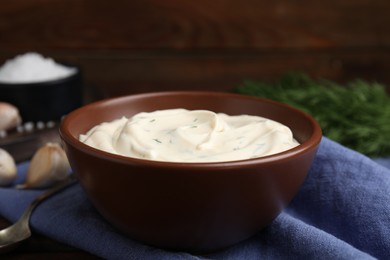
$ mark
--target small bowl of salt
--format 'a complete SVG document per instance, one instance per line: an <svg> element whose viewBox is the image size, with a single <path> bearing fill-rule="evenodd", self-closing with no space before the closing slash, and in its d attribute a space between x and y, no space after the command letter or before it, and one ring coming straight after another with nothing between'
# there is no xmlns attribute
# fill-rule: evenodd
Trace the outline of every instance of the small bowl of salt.
<svg viewBox="0 0 390 260"><path fill-rule="evenodd" d="M39 122L58 121L63 116L82 105L83 101L82 76L80 69L76 66L70 66L59 63L50 58L45 57L38 53L33 52L29 52L24 54L19 55L12 59L6 61L0 68L0 101L9 103L17 107L24 122Z"/></svg>

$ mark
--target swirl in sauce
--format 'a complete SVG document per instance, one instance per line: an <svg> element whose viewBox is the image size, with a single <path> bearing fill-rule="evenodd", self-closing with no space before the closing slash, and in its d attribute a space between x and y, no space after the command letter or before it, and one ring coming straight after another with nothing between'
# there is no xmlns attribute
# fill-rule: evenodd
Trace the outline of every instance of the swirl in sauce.
<svg viewBox="0 0 390 260"><path fill-rule="evenodd" d="M108 152L125 156L159 161L180 162L219 162L240 160L265 156L285 151L300 145L293 137L291 130L282 124L266 118L248 115L231 116L206 110L167 109L148 113L142 112L130 118L123 117L110 122L104 122L94 127L84 135L80 135L80 141L95 148Z"/></svg>

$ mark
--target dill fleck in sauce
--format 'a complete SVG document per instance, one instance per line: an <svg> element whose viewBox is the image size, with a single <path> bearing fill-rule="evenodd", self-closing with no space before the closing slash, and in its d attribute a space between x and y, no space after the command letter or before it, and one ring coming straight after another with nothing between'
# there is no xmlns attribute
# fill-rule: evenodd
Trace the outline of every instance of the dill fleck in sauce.
<svg viewBox="0 0 390 260"><path fill-rule="evenodd" d="M104 151L131 157L160 161L181 162L218 162L239 160L260 157L282 152L300 145L293 137L291 130L282 124L266 118L248 115L231 116L206 110L168 109L148 113L142 112L130 118L123 117L110 122L104 122L94 127L84 135L80 135L80 140L86 144Z"/></svg>

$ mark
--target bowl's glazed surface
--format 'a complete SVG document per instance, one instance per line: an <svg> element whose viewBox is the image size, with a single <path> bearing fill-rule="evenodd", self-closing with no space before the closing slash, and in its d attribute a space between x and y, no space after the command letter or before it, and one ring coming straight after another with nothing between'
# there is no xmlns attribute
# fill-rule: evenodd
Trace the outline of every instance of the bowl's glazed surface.
<svg viewBox="0 0 390 260"><path fill-rule="evenodd" d="M70 113L61 123L60 132L70 163L89 199L99 212L116 228L130 237L145 243L164 248L194 252L209 252L229 246L250 237L269 224L291 200L299 189L308 172L321 139L321 131L318 123L305 113L280 103L262 99L240 95L216 92L160 92L121 97L101 101L87 105ZM95 125L125 116L129 117L140 112L148 112L169 108L204 109L233 115L248 114L266 117L284 124L291 128L295 137L301 144L297 147L281 153L265 157L231 162L209 163L175 163L151 161L126 157L107 153L88 146L78 141L79 135L85 133Z"/></svg>

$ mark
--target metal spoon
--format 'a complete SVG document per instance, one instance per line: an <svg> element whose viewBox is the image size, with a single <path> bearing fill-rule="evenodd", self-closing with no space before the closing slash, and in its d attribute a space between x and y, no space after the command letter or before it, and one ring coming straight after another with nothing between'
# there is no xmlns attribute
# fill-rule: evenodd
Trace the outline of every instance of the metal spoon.
<svg viewBox="0 0 390 260"><path fill-rule="evenodd" d="M70 184L74 182L76 178L72 174L64 180L55 185L44 192L34 199L26 209L22 215L17 222L7 228L0 230L0 253L7 252L15 248L20 245L20 243L27 239L31 236L31 231L29 225L30 216L37 205L45 199L66 187Z"/></svg>

